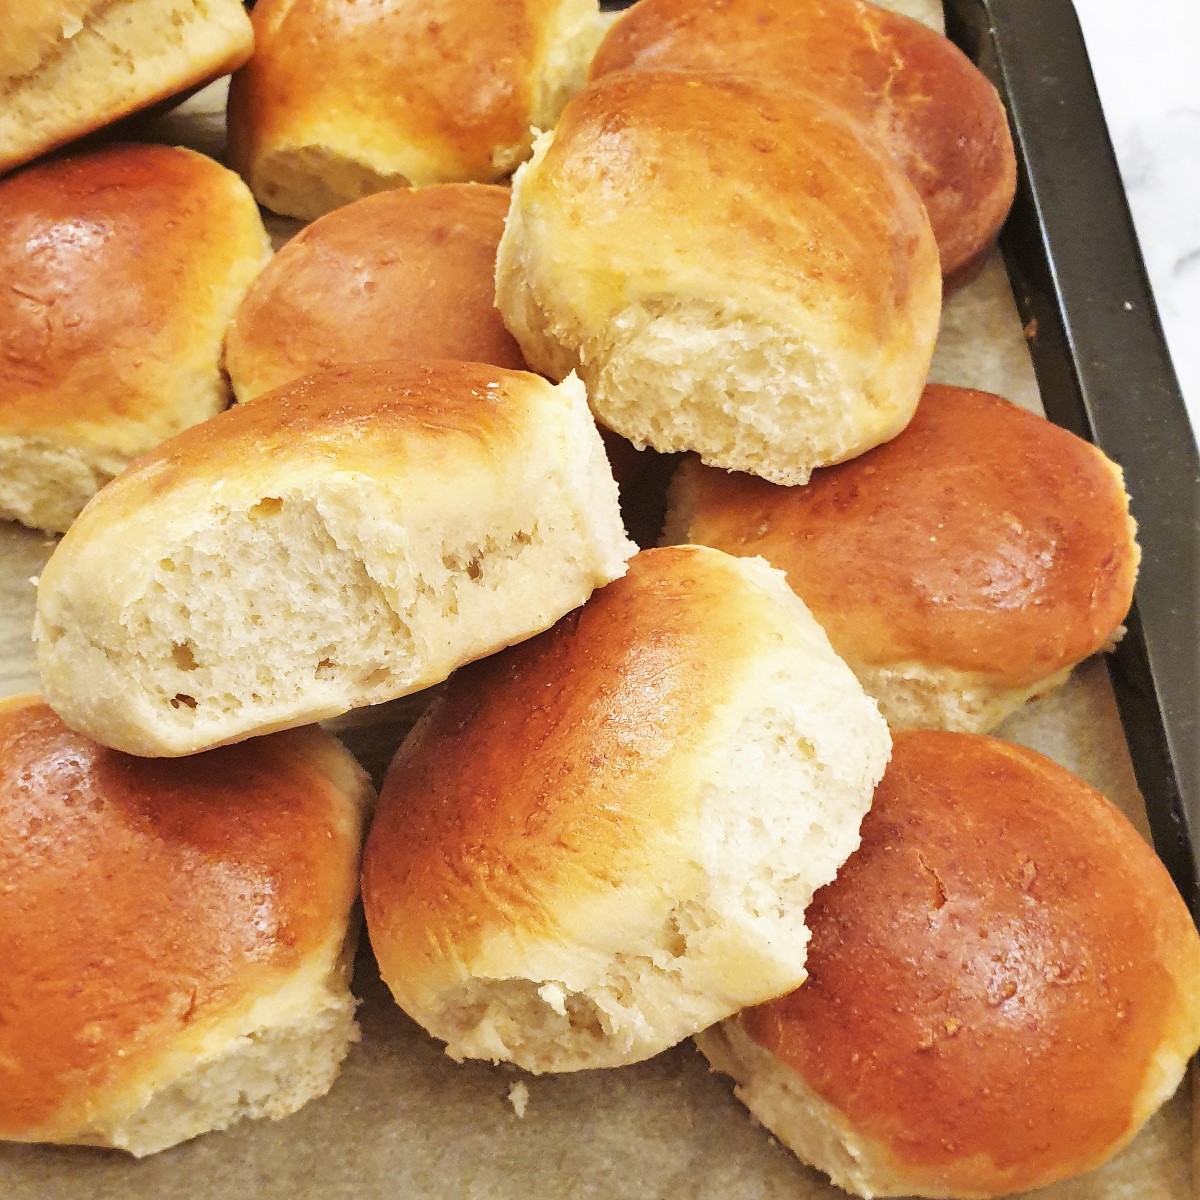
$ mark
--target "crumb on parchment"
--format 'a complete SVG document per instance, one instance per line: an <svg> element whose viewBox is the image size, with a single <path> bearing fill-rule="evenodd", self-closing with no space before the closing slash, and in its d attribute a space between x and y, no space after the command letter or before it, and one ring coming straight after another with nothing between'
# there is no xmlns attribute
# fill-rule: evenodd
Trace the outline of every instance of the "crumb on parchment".
<svg viewBox="0 0 1200 1200"><path fill-rule="evenodd" d="M507 1098L512 1107L514 1112L518 1119L523 1119L526 1113L529 1097L529 1090L527 1084L523 1081L519 1080L510 1084L507 1094Z"/></svg>

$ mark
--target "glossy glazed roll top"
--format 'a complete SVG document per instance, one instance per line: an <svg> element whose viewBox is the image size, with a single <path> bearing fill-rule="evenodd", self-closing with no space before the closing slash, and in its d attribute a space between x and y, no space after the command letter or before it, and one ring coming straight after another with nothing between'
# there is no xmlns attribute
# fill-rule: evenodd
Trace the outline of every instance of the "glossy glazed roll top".
<svg viewBox="0 0 1200 1200"><path fill-rule="evenodd" d="M739 1079L741 1098L782 1140L848 1190L861 1195L994 1196L1041 1186L1096 1166L1123 1146L1176 1087L1200 1041L1200 937L1161 863L1124 816L1093 789L1040 754L986 737L925 731L897 734L891 763L862 827L862 846L811 906L810 978L804 987L704 1035L703 1047L716 1064Z"/></svg>
<svg viewBox="0 0 1200 1200"><path fill-rule="evenodd" d="M1099 450L1057 426L996 396L942 385L927 386L913 421L899 437L851 462L817 472L805 488L780 488L749 476L717 472L691 461L675 475L666 540L700 542L740 555L760 555L782 570L895 725L934 724L980 731L993 725L1030 695L1056 685L1074 664L1110 644L1130 607L1139 554L1120 471Z"/></svg>
<svg viewBox="0 0 1200 1200"><path fill-rule="evenodd" d="M328 1088L355 1033L345 953L364 815L370 790L362 771L337 741L313 728L178 762L129 758L68 730L45 704L27 699L0 703L0 956L5 964L0 989L0 1137L24 1141L83 1142L147 1153L246 1115L281 1115Z"/></svg>
<svg viewBox="0 0 1200 1200"><path fill-rule="evenodd" d="M220 368L222 339L247 286L270 257L270 245L252 196L238 177L207 157L183 148L127 144L36 165L0 182L0 348L0 516L63 531L93 493L137 454L223 409L230 395Z"/></svg>
<svg viewBox="0 0 1200 1200"><path fill-rule="evenodd" d="M622 69L736 73L762 84L813 92L840 107L885 147L916 188L928 211L938 245L943 273L949 276L971 262L994 240L1011 204L1015 187L1015 157L1004 109L994 87L952 42L919 22L862 0L726 0L700 5L687 0L641 0L610 29L591 66L591 78Z"/></svg>
<svg viewBox="0 0 1200 1200"><path fill-rule="evenodd" d="M226 341L225 364L238 399L245 401L320 368L368 360L408 358L414 360L457 359L522 370L525 364L519 348L505 328L493 304L495 256L509 202L509 190L496 186L450 184L422 189L400 189L365 198L321 218L292 238L259 276L241 304Z"/></svg>

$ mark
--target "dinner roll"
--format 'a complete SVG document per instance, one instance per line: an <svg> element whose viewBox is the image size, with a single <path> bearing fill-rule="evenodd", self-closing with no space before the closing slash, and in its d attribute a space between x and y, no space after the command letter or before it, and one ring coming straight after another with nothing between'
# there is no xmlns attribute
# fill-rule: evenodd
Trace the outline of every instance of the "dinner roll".
<svg viewBox="0 0 1200 1200"><path fill-rule="evenodd" d="M672 479L665 541L705 543L737 555L762 556L782 570L893 727L938 727L985 733L1031 697L1061 685L1075 664L1115 641L1130 605L1140 555L1120 470L1094 446L999 397L949 386L929 385L910 426L895 440L851 462L816 473L806 488L780 488L748 476L717 472L688 460Z"/></svg>
<svg viewBox="0 0 1200 1200"><path fill-rule="evenodd" d="M618 1066L647 1058L738 1009L795 987L804 979L804 907L857 844L857 828L888 756L889 736L881 717L777 571L702 547L644 551L631 560L629 573L543 635L456 674L400 748L385 781L364 859L364 910L381 974L403 1009L447 1045L450 1056L508 1060L535 1072Z"/></svg>
<svg viewBox="0 0 1200 1200"><path fill-rule="evenodd" d="M126 115L234 70L249 58L254 44L251 25L240 0L28 0L5 4L0 55L0 173L72 139L102 127Z"/></svg>
<svg viewBox="0 0 1200 1200"><path fill-rule="evenodd" d="M128 758L72 732L36 697L0 702L0 959L4 963L3 1018L0 1022L0 1139L112 1146L142 1156L246 1117L283 1117L329 1089L357 1032L348 981L358 922L351 922L364 811L372 796L365 774L338 742L314 726L180 762Z"/></svg>
<svg viewBox="0 0 1200 1200"><path fill-rule="evenodd" d="M1035 752L981 736L926 731L896 734L893 757L862 827L862 846L810 906L809 980L793 994L750 1010L696 1039L714 1064L738 1080L738 1096L775 1136L844 1189L863 1196L990 1197L1042 1186L1097 1166L1123 1146L1176 1087L1200 1041L1200 938L1166 871L1122 814L1089 786Z"/></svg>
<svg viewBox="0 0 1200 1200"><path fill-rule="evenodd" d="M592 78L620 69L710 71L744 75L761 83L814 92L839 106L885 147L915 187L929 214L945 275L959 271L991 245L1011 205L1015 188L1015 157L1004 108L994 87L952 42L919 22L861 0L725 0L720 4L698 4L691 0L641 0L618 19L603 42L590 69Z"/></svg>
<svg viewBox="0 0 1200 1200"><path fill-rule="evenodd" d="M321 371L194 428L143 457L90 504L50 558L40 577L34 636L47 699L68 724L118 749L137 754L178 755L323 718L429 687L466 662L544 629L625 569L624 559L636 549L623 535L615 486L578 381L555 387L537 376L474 364L378 363Z"/></svg>
<svg viewBox="0 0 1200 1200"><path fill-rule="evenodd" d="M743 80L628 71L604 77L571 100L554 134L540 141L533 160L518 173L497 265L497 304L532 366L556 378L578 369L598 419L633 442L664 451L692 449L714 465L753 472L780 483L803 483L813 467L848 458L895 435L908 422L926 377L939 318L940 286L936 247L920 199L887 157L862 139L848 118L811 96L759 90Z"/></svg>
<svg viewBox="0 0 1200 1200"><path fill-rule="evenodd" d="M265 207L306 220L374 192L404 186L503 178L530 153L531 127L551 127L567 97L580 85L603 30L596 0L442 0L434 7L398 0L359 4L349 0L260 0L253 13L256 48L253 58L234 78L228 106L229 158Z"/></svg>
<svg viewBox="0 0 1200 1200"><path fill-rule="evenodd" d="M242 295L271 252L254 199L237 176L198 152L162 146L127 145L38 164L0 182L0 343L0 518L52 531L64 531L90 497L135 455L223 409L229 390L220 369L222 339Z"/></svg>
<svg viewBox="0 0 1200 1200"><path fill-rule="evenodd" d="M490 185L450 184L416 190L403 188L368 197L330 213L304 229L288 242L252 285L241 304L226 339L225 364L238 399L245 401L319 368L372 359L459 359L523 370L525 359L494 308L494 263L509 201L508 189Z"/></svg>

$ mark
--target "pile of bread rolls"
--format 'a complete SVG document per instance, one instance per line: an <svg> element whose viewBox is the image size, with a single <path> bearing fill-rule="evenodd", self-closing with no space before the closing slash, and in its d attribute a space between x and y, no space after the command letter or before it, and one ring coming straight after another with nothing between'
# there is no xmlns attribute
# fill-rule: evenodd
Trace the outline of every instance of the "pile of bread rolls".
<svg viewBox="0 0 1200 1200"><path fill-rule="evenodd" d="M610 26L589 0L497 4L260 0L249 22L238 4L69 0L21 20L0 59L15 104L1 122L0 221L0 515L64 535L39 578L34 635L44 694L0 704L0 1138L113 1146L141 1156L246 1117L282 1117L328 1089L357 1034L348 979L361 910L380 971L397 1002L451 1054L551 1073L634 1064L691 1036L767 1129L856 1195L993 1196L1087 1171L1115 1153L1174 1090L1200 1040L1200 939L1163 866L1112 804L1048 759L986 735L1121 634L1139 558L1120 470L1093 447L996 396L927 382L943 294L978 265L1007 213L1016 178L1004 111L992 87L948 41L913 20L857 0L642 0ZM182 148L111 143L30 159L231 68L228 168ZM433 688L433 699L401 745L380 789L318 721ZM254 202L312 222L274 257Z"/></svg>

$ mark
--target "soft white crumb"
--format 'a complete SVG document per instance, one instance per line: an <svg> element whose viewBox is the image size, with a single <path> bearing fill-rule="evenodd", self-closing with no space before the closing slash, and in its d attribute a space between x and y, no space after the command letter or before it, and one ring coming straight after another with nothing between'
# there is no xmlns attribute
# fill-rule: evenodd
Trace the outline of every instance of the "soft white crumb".
<svg viewBox="0 0 1200 1200"><path fill-rule="evenodd" d="M40 577L36 575L31 575L33 576L28 577L28 581L34 588L38 587L40 581Z"/></svg>
<svg viewBox="0 0 1200 1200"><path fill-rule="evenodd" d="M566 1016L565 998L566 992L562 985L554 982L549 982L538 988L538 995L558 1016Z"/></svg>
<svg viewBox="0 0 1200 1200"><path fill-rule="evenodd" d="M517 1118L523 1119L527 1109L529 1098L529 1090L527 1084L523 1081L518 1080L510 1084L507 1095L508 1102L510 1103Z"/></svg>

